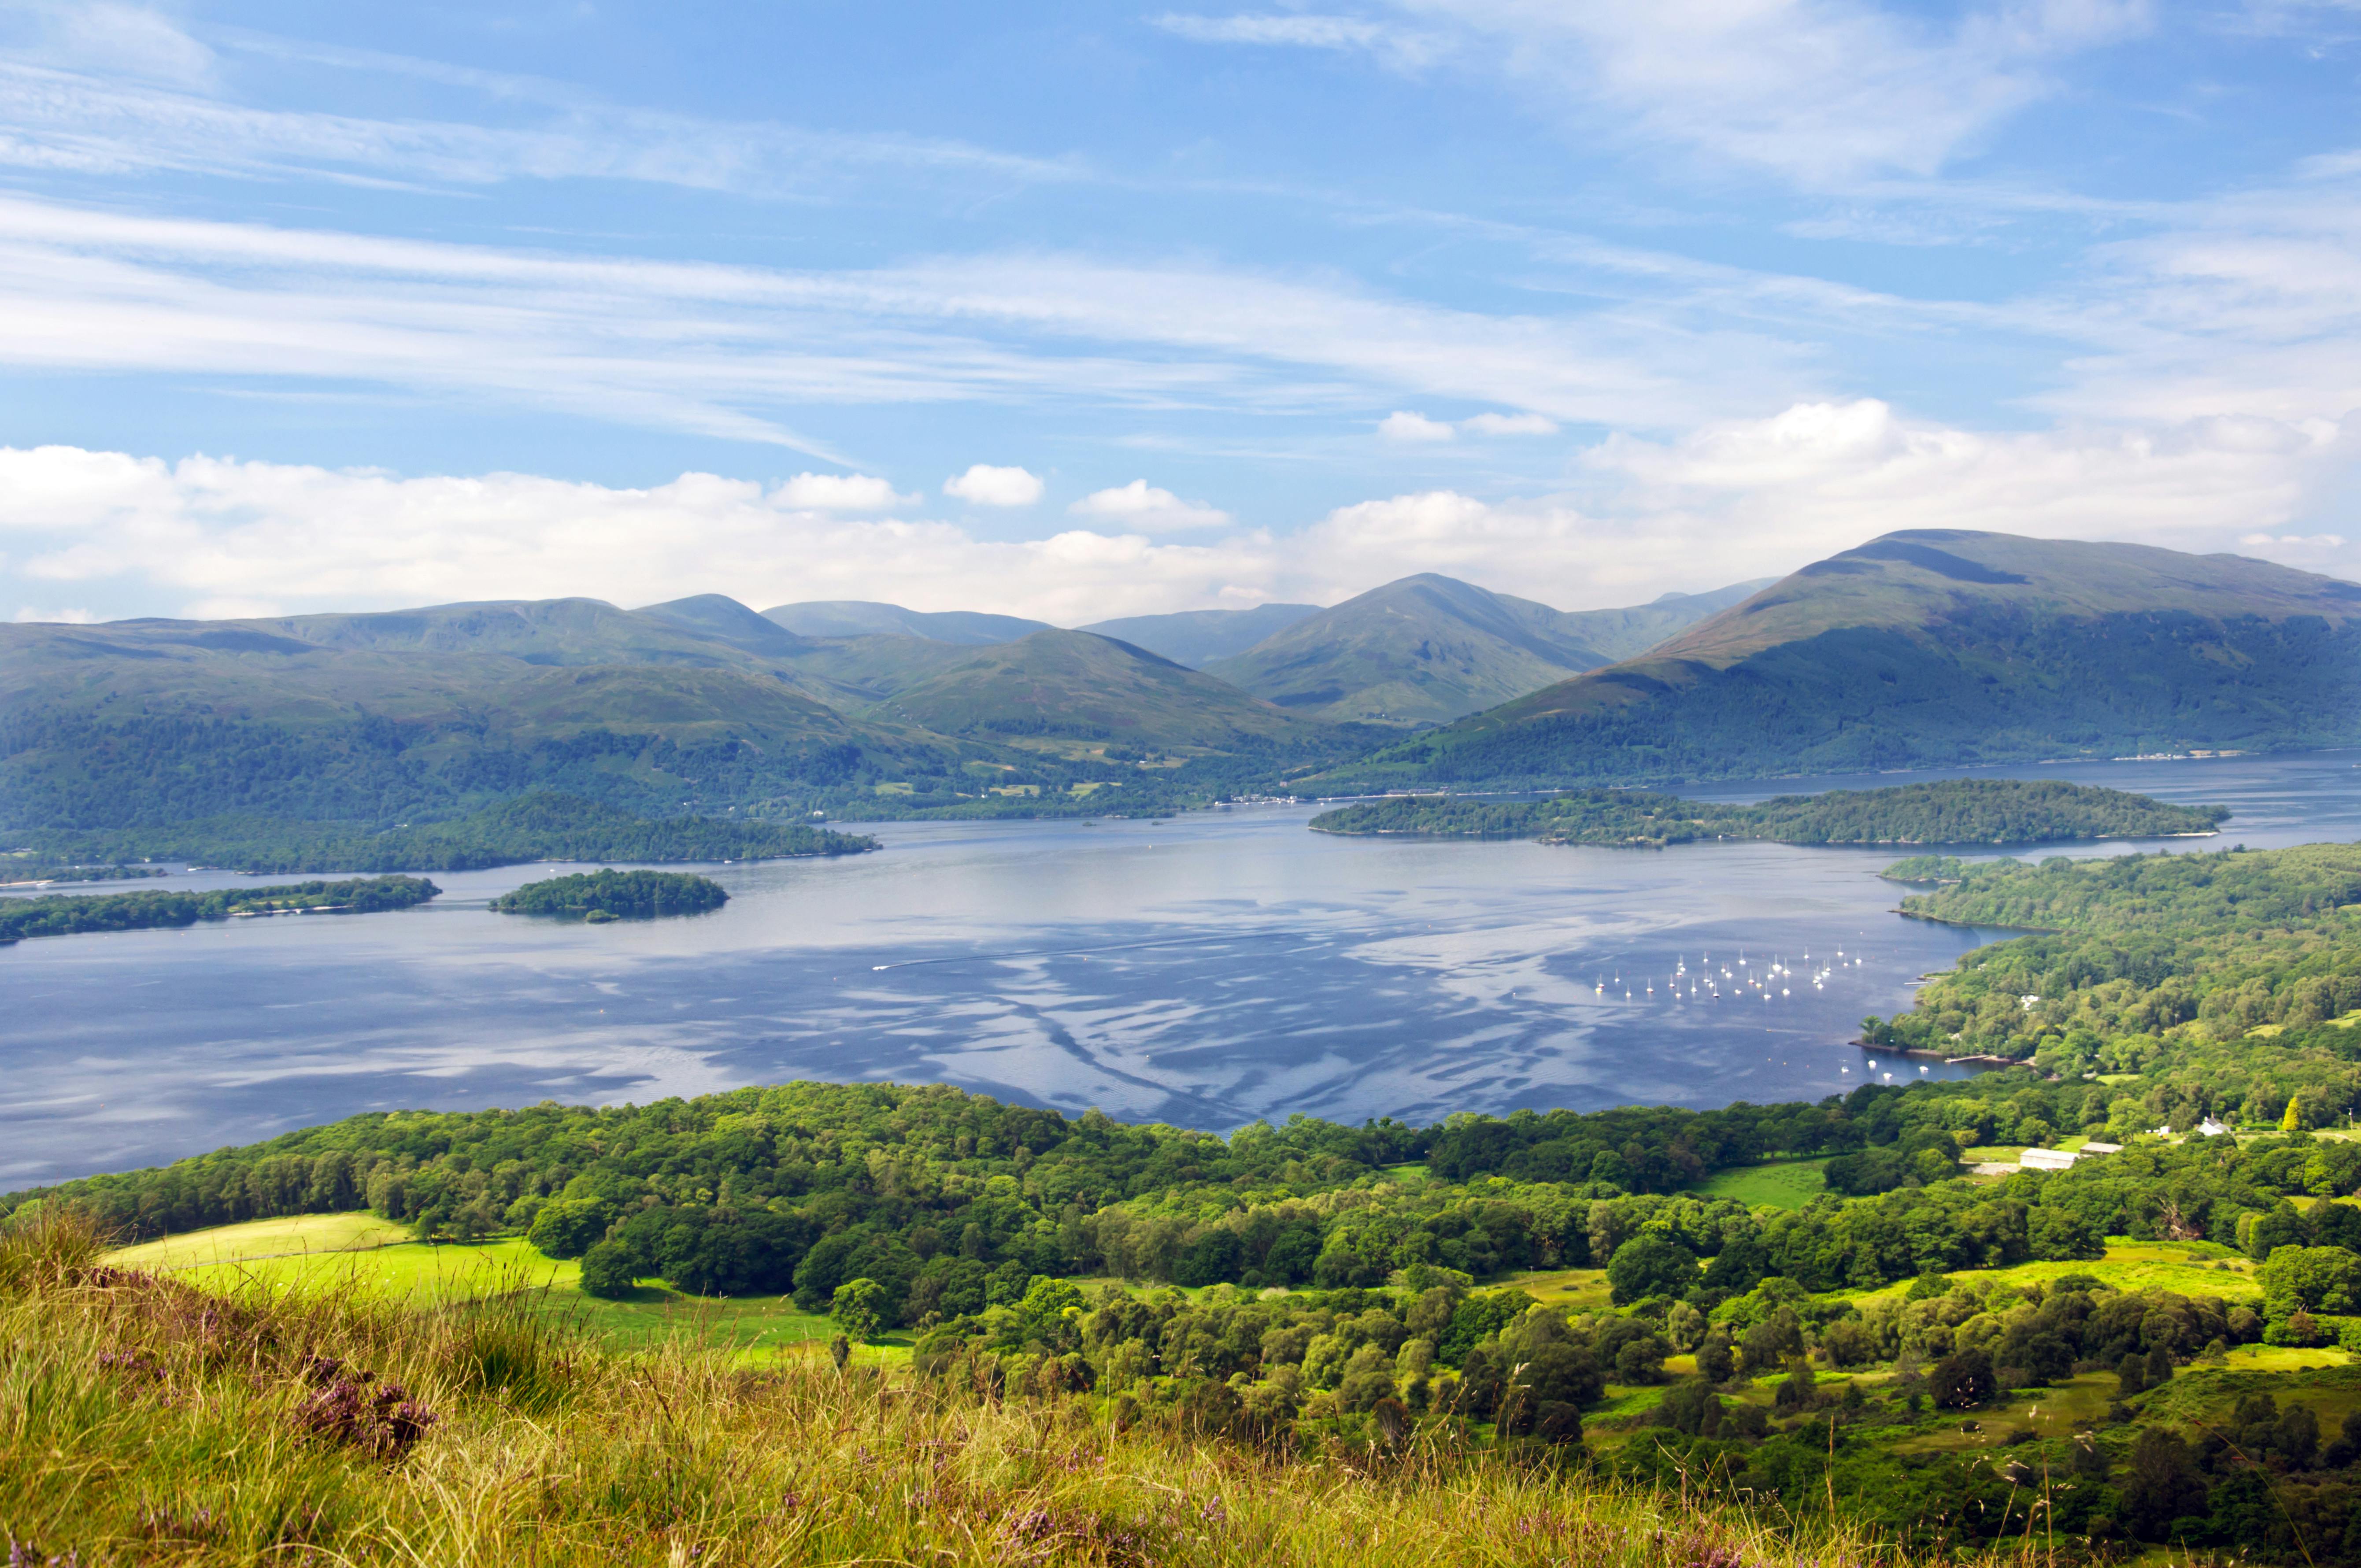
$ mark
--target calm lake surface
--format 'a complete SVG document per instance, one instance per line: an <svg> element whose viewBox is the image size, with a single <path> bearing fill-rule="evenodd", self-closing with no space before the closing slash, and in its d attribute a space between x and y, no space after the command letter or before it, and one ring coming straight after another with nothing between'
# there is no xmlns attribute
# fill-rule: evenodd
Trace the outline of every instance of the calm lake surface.
<svg viewBox="0 0 2361 1568"><path fill-rule="evenodd" d="M1873 1069L1852 1038L1863 1015L1906 1009L1913 981L1993 936L1905 921L1891 913L1901 891L1874 876L1894 852L1711 843L1653 851L1331 837L1305 830L1312 808L1272 806L1142 822L879 825L876 855L710 868L733 896L722 911L665 922L585 927L489 914L490 897L566 867L434 874L445 895L419 910L30 940L0 951L0 1184L13 1186L159 1162L369 1110L651 1100L798 1078L948 1081L1033 1103L1218 1129L1292 1113L1431 1120L1452 1111L1810 1099L1859 1085ZM2235 810L2220 839L2075 846L2076 855L2361 839L2361 766L2343 754L2018 769ZM1689 791L1728 800L1955 775L1908 773ZM200 873L137 886L208 886L256 881ZM1724 999L1687 995L1709 959ZM1873 1073L1922 1077L1917 1066L1879 1059ZM1754 990L1767 960L1793 970Z"/></svg>

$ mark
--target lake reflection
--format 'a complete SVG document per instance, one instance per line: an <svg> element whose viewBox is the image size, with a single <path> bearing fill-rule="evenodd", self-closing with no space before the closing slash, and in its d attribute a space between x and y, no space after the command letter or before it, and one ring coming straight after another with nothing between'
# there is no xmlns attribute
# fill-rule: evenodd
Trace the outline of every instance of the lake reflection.
<svg viewBox="0 0 2361 1568"><path fill-rule="evenodd" d="M0 1180L12 1185L147 1164L371 1109L648 1100L796 1078L948 1081L1035 1103L1215 1128L1300 1112L1340 1119L1650 1102L1701 1105L1815 1097L1859 1085L1871 1069L1851 1039L1862 1016L1906 1008L1913 980L1989 937L1894 917L1898 889L1875 878L1893 852L1713 843L1653 851L1328 837L1305 831L1311 807L1237 810L1152 823L882 824L876 856L713 868L733 900L714 915L646 925L567 926L488 914L489 898L561 867L435 874L445 896L419 910L28 941L0 952L6 1029L0 1049ZM2221 839L2260 847L2361 835L2361 776L2349 755L2021 769L2236 808ZM1714 788L1723 798L1903 781L1899 776ZM1763 990L1734 986L1769 961L1790 969ZM1725 999L1687 993L1709 960Z"/></svg>

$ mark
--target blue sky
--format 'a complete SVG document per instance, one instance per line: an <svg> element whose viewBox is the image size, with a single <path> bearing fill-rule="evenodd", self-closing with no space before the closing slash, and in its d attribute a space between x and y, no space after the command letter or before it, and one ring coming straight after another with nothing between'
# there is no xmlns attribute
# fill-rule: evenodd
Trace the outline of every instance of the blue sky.
<svg viewBox="0 0 2361 1568"><path fill-rule="evenodd" d="M629 603L715 589L750 601L862 597L1085 621L1118 613L1341 597L1411 571L1436 570L1574 609L1781 572L1890 528L1958 526L2235 551L2361 576L2350 516L2361 323L2361 8L2056 0L1960 8L1810 0L1684 0L1645 7L1512 0L1376 0L1358 6L1183 10L1091 5L0 5L0 613L37 619L272 612L580 592Z"/></svg>

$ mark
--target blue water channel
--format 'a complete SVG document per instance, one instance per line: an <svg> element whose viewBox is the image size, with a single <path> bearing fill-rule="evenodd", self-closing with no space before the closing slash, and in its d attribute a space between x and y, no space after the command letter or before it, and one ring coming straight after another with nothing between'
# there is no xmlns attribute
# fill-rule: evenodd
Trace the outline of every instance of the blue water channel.
<svg viewBox="0 0 2361 1568"><path fill-rule="evenodd" d="M877 855L709 868L733 899L707 916L588 927L489 914L489 899L561 867L434 874L445 894L419 910L29 940L0 951L0 1187L150 1164L368 1110L650 1100L798 1078L950 1082L1034 1103L1218 1129L1299 1113L1348 1120L1645 1102L1697 1105L1816 1098L1916 1064L1870 1063L1852 1040L1862 1016L1906 1008L1914 981L1993 936L1898 918L1899 889L1875 876L1893 852L1720 843L1636 850L1315 835L1304 806L1242 808L1149 822L880 824ZM2361 768L2352 754L2070 765L2021 770L2235 808L2220 839L2077 846L2077 855L2361 838ZM1720 798L1905 782L1910 774L1699 789ZM250 881L202 872L145 887Z"/></svg>

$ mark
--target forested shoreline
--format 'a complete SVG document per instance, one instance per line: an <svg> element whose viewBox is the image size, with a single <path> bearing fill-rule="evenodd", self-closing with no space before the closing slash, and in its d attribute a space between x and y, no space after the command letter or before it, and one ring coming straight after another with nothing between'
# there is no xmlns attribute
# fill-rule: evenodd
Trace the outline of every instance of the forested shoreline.
<svg viewBox="0 0 2361 1568"><path fill-rule="evenodd" d="M368 913L410 908L439 895L441 890L426 879L394 875L332 882L323 881L206 892L163 891L25 897L0 900L0 946L29 938L191 926L199 922L288 913Z"/></svg>
<svg viewBox="0 0 2361 1568"><path fill-rule="evenodd" d="M1812 845L2006 844L2208 834L2231 814L2220 806L2180 806L2118 791L2051 780L1973 779L1776 797L1752 805L1689 800L1667 794L1609 787L1580 790L1537 800L1499 800L1445 795L1405 796L1341 807L1313 818L1314 830L1347 835L1400 834L1492 839L1535 839L1550 843L1652 847L1710 839L1759 839Z"/></svg>
<svg viewBox="0 0 2361 1568"><path fill-rule="evenodd" d="M77 831L35 831L29 835L39 853L93 861L171 860L253 872L462 871L549 860L664 862L738 861L862 853L878 849L875 839L790 823L693 816L651 818L581 796L540 791L521 795L450 820L367 826L241 816L202 818L179 824Z"/></svg>

